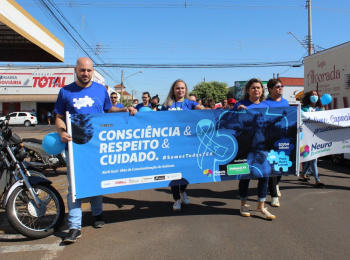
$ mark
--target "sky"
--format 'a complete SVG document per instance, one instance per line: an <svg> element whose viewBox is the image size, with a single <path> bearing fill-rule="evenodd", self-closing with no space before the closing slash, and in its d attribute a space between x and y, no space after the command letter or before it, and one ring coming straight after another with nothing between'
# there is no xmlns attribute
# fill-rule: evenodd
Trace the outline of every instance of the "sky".
<svg viewBox="0 0 350 260"><path fill-rule="evenodd" d="M292 67L291 65L302 64L303 58L308 55L306 49L299 41L305 44L308 33L308 12L306 8L306 0L291 0L287 1L267 0L263 1L235 0L191 0L187 1L173 0L107 0L103 1L81 0L15 0L30 14L65 44L65 63L41 63L42 67L67 64L73 65L79 57L91 56L95 64L95 68L105 77L107 86L120 85L122 69L124 73L126 91L133 94L141 100L142 92L147 91L153 96L158 94L162 103L168 94L171 84L178 79L184 79L190 92L195 85L203 81L214 81L225 82L232 87L236 81L244 81L254 77L260 78L265 81L278 74L282 77L304 77L304 67ZM312 41L318 51L329 48L349 41L350 1L346 0L330 1L312 0ZM43 3L47 4L73 36L75 40L56 22L44 7ZM283 63L289 66L241 67L248 63ZM13 63L13 66L32 65L29 63ZM176 67L174 68L159 68L163 65ZM197 68L207 64L209 68ZM183 68L184 65L192 68Z"/></svg>

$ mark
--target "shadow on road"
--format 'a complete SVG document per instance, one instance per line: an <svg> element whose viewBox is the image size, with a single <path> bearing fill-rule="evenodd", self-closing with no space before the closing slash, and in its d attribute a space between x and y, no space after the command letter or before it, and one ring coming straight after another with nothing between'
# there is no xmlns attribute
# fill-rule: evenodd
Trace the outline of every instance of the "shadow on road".
<svg viewBox="0 0 350 260"><path fill-rule="evenodd" d="M220 202L221 201L202 202L202 205L195 204L183 205L181 212L174 212L172 209L173 202L171 200L167 201L151 201L117 198L113 198L105 196L104 199L104 203L114 204L120 209L114 210L104 211L104 218L107 223L115 223L143 219L156 218L171 217L179 215L184 216L207 215L225 215L240 216L239 207L235 208L223 208L219 206L226 206L226 203ZM83 219L83 226L91 226L93 222L93 217L91 212L85 212ZM126 210L122 210L125 206ZM236 201L237 205L240 202Z"/></svg>

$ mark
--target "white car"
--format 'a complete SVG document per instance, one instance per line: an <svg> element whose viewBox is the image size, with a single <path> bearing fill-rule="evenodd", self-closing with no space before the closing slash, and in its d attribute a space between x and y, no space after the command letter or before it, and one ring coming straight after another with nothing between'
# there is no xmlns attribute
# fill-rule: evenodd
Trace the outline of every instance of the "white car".
<svg viewBox="0 0 350 260"><path fill-rule="evenodd" d="M29 126L33 125L34 126L38 123L37 118L37 117L32 114L28 112L13 112L9 114L10 119L9 122L10 125L20 125ZM4 117L0 117L0 123L2 123L5 119L5 115Z"/></svg>

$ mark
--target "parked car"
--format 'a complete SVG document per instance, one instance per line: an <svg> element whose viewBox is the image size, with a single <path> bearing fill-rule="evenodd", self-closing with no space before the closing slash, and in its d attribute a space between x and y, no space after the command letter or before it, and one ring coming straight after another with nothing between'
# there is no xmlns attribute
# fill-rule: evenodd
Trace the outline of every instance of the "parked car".
<svg viewBox="0 0 350 260"><path fill-rule="evenodd" d="M37 118L36 116L28 112L13 112L8 115L10 117L9 124L11 125L15 125L34 126L38 123ZM4 117L0 117L0 123L4 121L5 119L5 115Z"/></svg>
<svg viewBox="0 0 350 260"><path fill-rule="evenodd" d="M348 160L350 160L350 153L345 153L341 154L338 154L332 155L332 159L333 163L337 165L341 165L346 164L344 163Z"/></svg>

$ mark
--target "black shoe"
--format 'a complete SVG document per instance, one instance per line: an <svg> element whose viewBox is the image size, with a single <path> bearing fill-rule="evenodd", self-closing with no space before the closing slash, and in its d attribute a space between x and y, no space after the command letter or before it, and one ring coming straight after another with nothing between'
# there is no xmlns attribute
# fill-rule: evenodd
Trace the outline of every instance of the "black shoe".
<svg viewBox="0 0 350 260"><path fill-rule="evenodd" d="M77 239L81 237L81 231L77 229L70 229L67 237L64 238L63 242L69 244L74 243Z"/></svg>
<svg viewBox="0 0 350 260"><path fill-rule="evenodd" d="M319 181L317 181L316 184L315 184L317 188L324 188L324 183L322 183Z"/></svg>
<svg viewBox="0 0 350 260"><path fill-rule="evenodd" d="M103 222L102 214L98 215L94 217L95 219L95 221L93 227L96 228L102 228L105 224L104 220Z"/></svg>

